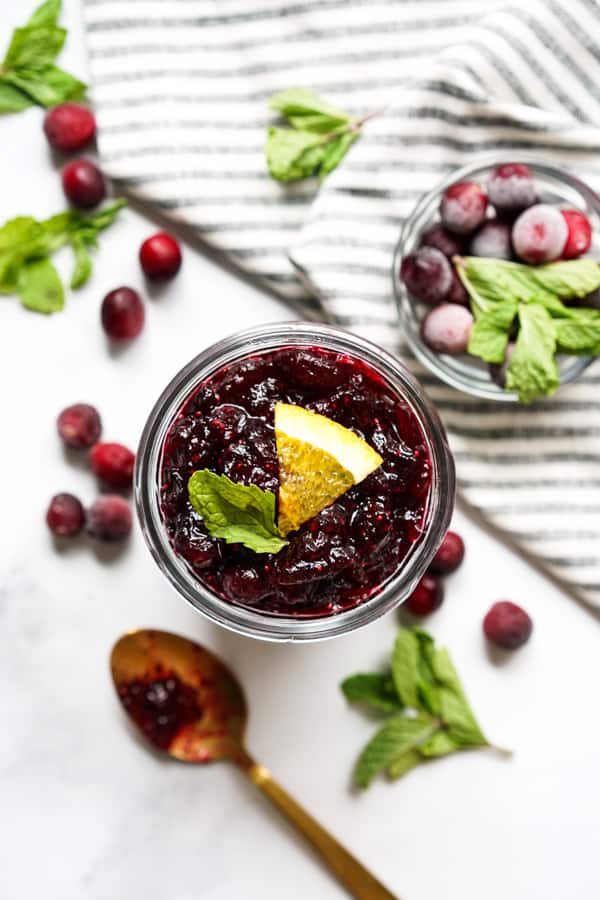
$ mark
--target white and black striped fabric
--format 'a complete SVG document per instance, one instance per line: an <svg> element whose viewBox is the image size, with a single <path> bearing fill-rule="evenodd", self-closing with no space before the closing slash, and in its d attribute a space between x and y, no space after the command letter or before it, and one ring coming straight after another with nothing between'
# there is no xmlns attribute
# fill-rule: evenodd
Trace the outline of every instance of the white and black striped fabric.
<svg viewBox="0 0 600 900"><path fill-rule="evenodd" d="M444 418L456 459L462 496L503 534L576 595L600 607L600 365L591 367L579 381L531 409L486 402L460 394L438 382L409 357L399 336L390 283L391 258L401 223L422 193L477 152L514 149L565 165L600 190L600 3L595 0L531 0L519 6L495 0L129 0L84 0L102 163L125 190L193 229L205 242L286 299L396 350L426 386ZM285 187L272 181L266 171L263 150L270 94L292 86L309 86L357 115L384 108L369 124L340 167L320 186L311 181Z"/></svg>

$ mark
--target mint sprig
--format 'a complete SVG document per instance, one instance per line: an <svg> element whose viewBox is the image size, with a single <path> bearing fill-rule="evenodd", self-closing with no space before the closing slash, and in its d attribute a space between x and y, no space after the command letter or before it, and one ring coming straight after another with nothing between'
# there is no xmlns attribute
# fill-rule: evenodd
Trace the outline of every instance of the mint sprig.
<svg viewBox="0 0 600 900"><path fill-rule="evenodd" d="M193 473L188 482L188 493L191 504L201 517L210 535L224 540L228 543L240 544L257 553L277 553L288 543L281 535L275 523L275 496L272 492L263 490L256 485L244 485L233 482L226 476L204 469Z"/></svg>
<svg viewBox="0 0 600 900"><path fill-rule="evenodd" d="M385 770L391 779L396 779L428 759L445 756L463 749L492 748L508 756L508 752L495 747L485 737L470 707L455 669L445 648L436 647L432 637L420 629L401 628L395 641L388 672L354 675L344 681L340 687L349 702L366 702L378 709L392 713L364 748L355 766L354 779L358 787L367 788L377 774Z"/></svg>

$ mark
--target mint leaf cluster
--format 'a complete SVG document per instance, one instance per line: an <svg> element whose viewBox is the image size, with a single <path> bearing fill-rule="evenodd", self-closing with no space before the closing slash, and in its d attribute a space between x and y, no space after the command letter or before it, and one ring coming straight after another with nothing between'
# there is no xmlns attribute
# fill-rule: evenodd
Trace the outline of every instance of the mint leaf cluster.
<svg viewBox="0 0 600 900"><path fill-rule="evenodd" d="M285 182L299 180L317 174L322 178L335 169L359 135L365 119L359 119L331 105L311 90L304 88L293 88L277 94L271 98L269 106L288 121L290 128L269 126L266 147L266 158L270 174L278 181Z"/></svg>
<svg viewBox="0 0 600 900"><path fill-rule="evenodd" d="M401 628L396 639L388 669L385 673L363 673L354 675L343 681L340 688L349 702L366 704L390 714L360 755L354 770L354 781L358 787L367 788L378 773L385 771L390 779L396 779L426 760L447 755L463 749L493 747L484 735L473 714L455 669L445 648L436 647L433 638L423 630Z"/></svg>
<svg viewBox="0 0 600 900"><path fill-rule="evenodd" d="M70 282L71 289L81 288L90 277L92 270L92 261L89 250L97 246L97 235L111 224L126 201L120 200L91 215L84 215L74 210L69 210L42 221L23 216L7 221L0 229L0 293L18 295L23 305L36 312L53 313L63 309L65 300L64 289L59 276L50 259L51 254L65 245L70 245L74 254L74 266Z"/></svg>
<svg viewBox="0 0 600 900"><path fill-rule="evenodd" d="M563 301L586 296L600 287L600 265L591 259L563 261L534 266L494 259L471 257L456 257L454 261L458 273L469 294L474 322L467 351L489 363L503 363L511 333L518 326L516 341L508 363L506 381L507 389L516 392L521 403L529 404L540 397L551 395L560 385L556 354L600 355L600 310L579 308L566 305Z"/></svg>
<svg viewBox="0 0 600 900"><path fill-rule="evenodd" d="M240 544L257 553L276 553L289 543L281 535L275 523L276 499L272 492L263 490L256 485L243 485L232 481L226 475L219 475L206 469L193 473L188 482L188 493L191 504L202 518L207 530L211 536L223 539L228 543Z"/></svg>

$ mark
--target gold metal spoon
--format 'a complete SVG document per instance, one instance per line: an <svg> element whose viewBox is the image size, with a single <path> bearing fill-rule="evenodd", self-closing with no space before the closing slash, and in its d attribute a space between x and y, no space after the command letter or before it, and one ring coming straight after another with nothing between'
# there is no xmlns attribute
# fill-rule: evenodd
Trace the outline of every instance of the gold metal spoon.
<svg viewBox="0 0 600 900"><path fill-rule="evenodd" d="M212 653L192 641L167 632L155 630L138 630L122 636L114 646L111 656L111 671L117 693L126 711L144 735L154 746L181 761L199 763L227 760L236 764L313 846L340 881L357 900L399 900L376 879L278 784L267 769L253 760L243 744L248 709L241 686L230 670Z"/></svg>

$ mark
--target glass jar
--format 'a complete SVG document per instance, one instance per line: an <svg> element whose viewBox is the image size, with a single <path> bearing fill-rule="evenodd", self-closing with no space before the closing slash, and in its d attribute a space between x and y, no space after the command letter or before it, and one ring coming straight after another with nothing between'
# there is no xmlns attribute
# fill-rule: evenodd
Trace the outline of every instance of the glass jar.
<svg viewBox="0 0 600 900"><path fill-rule="evenodd" d="M397 606L409 595L429 564L448 528L454 505L455 483L454 466L443 427L435 410L417 382L397 359L369 341L329 326L310 323L289 322L269 325L237 333L207 348L182 369L167 386L153 408L144 429L136 459L135 486L136 507L144 535L156 563L178 593L207 618L238 633L268 640L302 641L322 639L347 633L374 620ZM159 498L161 462L165 438L171 424L190 394L213 373L234 361L268 351L315 346L346 354L370 365L411 409L423 432L431 461L431 484L422 531L397 570L367 600L352 608L331 615L297 618L236 605L221 598L200 582L171 546L162 521Z"/></svg>

